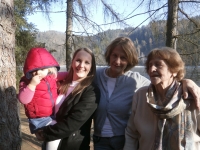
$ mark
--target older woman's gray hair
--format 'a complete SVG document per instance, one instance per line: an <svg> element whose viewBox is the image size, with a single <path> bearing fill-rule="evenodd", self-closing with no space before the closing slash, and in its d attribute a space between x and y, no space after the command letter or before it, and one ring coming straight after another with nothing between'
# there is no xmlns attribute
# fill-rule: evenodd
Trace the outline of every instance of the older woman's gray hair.
<svg viewBox="0 0 200 150"><path fill-rule="evenodd" d="M179 81L183 79L185 75L185 64L179 54L176 50L168 47L163 47L161 48L156 48L154 49L148 54L147 59L145 64L146 66L146 72L148 72L149 68L149 62L154 58L159 58L165 61L169 69L170 72L171 70L171 73L177 73L176 77L175 77L177 81Z"/></svg>

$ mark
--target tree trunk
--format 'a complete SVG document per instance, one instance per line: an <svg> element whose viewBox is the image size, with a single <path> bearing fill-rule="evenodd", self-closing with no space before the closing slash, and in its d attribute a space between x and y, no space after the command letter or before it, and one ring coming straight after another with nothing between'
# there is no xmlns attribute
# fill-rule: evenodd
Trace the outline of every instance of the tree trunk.
<svg viewBox="0 0 200 150"><path fill-rule="evenodd" d="M0 0L0 150L20 150L21 148L20 124L19 115L19 105L16 94L16 74L15 51L15 32L14 9L14 4L13 0Z"/></svg>
<svg viewBox="0 0 200 150"><path fill-rule="evenodd" d="M71 62L72 46L72 37L73 21L73 0L67 0L67 10L66 14L67 12L66 17L67 17L66 20L66 66L67 70L69 70Z"/></svg>
<svg viewBox="0 0 200 150"><path fill-rule="evenodd" d="M176 37L177 33L178 15L178 8L179 0L168 0L168 9L167 24L166 40L166 46L171 47L175 49L176 49L176 45L177 39Z"/></svg>

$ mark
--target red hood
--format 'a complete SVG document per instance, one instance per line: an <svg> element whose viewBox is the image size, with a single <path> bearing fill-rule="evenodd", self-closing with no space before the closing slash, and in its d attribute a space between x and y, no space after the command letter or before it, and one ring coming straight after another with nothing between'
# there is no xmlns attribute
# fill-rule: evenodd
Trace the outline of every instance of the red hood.
<svg viewBox="0 0 200 150"><path fill-rule="evenodd" d="M46 49L42 48L33 48L28 52L27 57L25 61L24 68L24 73L27 79L30 79L32 76L33 75L29 73L35 70L46 68L52 67L56 67L59 71L60 67L58 63L55 59Z"/></svg>

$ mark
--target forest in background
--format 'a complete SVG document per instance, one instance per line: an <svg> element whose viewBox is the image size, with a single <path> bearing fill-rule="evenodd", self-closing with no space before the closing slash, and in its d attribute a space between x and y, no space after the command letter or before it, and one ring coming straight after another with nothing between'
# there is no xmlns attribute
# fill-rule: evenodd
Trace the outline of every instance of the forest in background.
<svg viewBox="0 0 200 150"><path fill-rule="evenodd" d="M71 61L70 55L72 55L74 49L85 46L90 47L95 53L98 64L104 63L102 55L106 47L112 39L113 35L109 35L107 31L101 30L102 25L117 25L124 28L121 34L115 31L114 35L120 34L131 37L136 46L141 60L141 64L144 60L146 52L141 50L145 47L147 52L157 44L163 46L165 45L174 48L179 52L187 65L199 66L199 36L200 26L199 19L194 17L200 14L199 0L190 1L180 0L165 0L161 1L155 0L138 1L140 0L129 1L118 1L123 3L127 2L131 8L128 14L124 15L118 10L123 10L113 8L114 5L108 0L93 0L89 1L79 0L4 0L0 2L0 8L1 12L0 19L0 82L1 110L0 115L2 119L0 137L0 150L6 150L10 149L21 150L21 142L20 125L16 95L16 88L22 73L21 65L22 67L27 53L32 47L41 46L47 48L44 43L34 41L38 34L38 30L35 24L27 22L27 16L39 12L46 14L51 13L57 13L61 11L54 12L49 8L59 2L67 3L66 9L62 11L66 14L66 42L60 44L65 45L66 57L66 66L69 68ZM103 24L96 23L92 18L94 7L94 3L97 9L100 3L103 7L103 15L105 19ZM131 27L134 23L128 23L128 21L135 21L135 17L148 13L148 17L135 27ZM76 35L74 28L73 23L83 28L82 33L84 36ZM98 34L91 36L88 32L88 27L93 27ZM152 20L148 25L143 27L140 25L147 20ZM136 32L142 32L142 35L146 37L140 39ZM49 48L50 53L59 54L53 49ZM144 33L143 29L149 29L145 27L151 27L150 31ZM137 10L143 10L143 12L137 13ZM163 44L161 40L167 39ZM136 39L132 37L135 33ZM59 45L56 45L56 50L58 49ZM197 73L198 80L200 77ZM141 8L142 5L146 7ZM64 55L62 52L60 55Z"/></svg>
<svg viewBox="0 0 200 150"><path fill-rule="evenodd" d="M54 31L39 32L34 23L28 23L26 16L27 14L34 13L34 9L32 9L32 3L29 5L28 1L15 0L15 20L17 24L15 34L15 58L17 67L16 70L16 76L17 82L22 75L22 70L19 66L23 66L26 55L30 49L30 48L38 46L43 47L49 50L55 57L59 61L60 65L65 65L69 67L71 62L70 59L70 54L72 57L73 51L81 47L88 47L93 50L96 57L97 65L106 65L104 58L104 53L106 48L114 38L121 36L127 36L131 38L134 43L138 53L139 60L139 65L143 65L145 61L145 57L149 52L152 48L167 46L175 48L179 53L182 57L186 65L195 66L199 66L199 45L200 18L197 14L195 17L191 14L183 11L183 7L186 6L182 0L178 3L180 7L178 7L179 14L178 17L171 14L167 10L170 21L164 17L157 17L161 15L152 17L152 15L162 8L167 8L175 5L170 1L166 1L168 2L157 9L148 10L146 13L149 12L151 20L148 25L142 26L141 25L131 26L130 25L126 28L122 28L115 30L109 30L105 31L101 30L98 30L97 34L93 34L87 33L86 29L84 33L82 32L74 32L68 33L67 31L73 31L73 29L66 29L65 33ZM190 7L194 8L199 6L197 1L192 2ZM199 78L200 76L197 69L194 67L195 78ZM173 22L174 29L170 28L169 23ZM123 19L118 18L118 23L122 23ZM177 25L172 21L177 19ZM128 19L134 19L134 15ZM84 28L88 24L83 24L82 24ZM189 8L189 2L186 2L187 5ZM49 12L42 9L40 9L44 12ZM75 19L77 15L74 11ZM82 33L82 35L78 35L77 33ZM92 20L87 20L91 23ZM67 40L67 35L70 35ZM152 10L152 14L150 13Z"/></svg>
<svg viewBox="0 0 200 150"><path fill-rule="evenodd" d="M148 55L149 51L154 48L161 47L165 46L166 37L165 33L166 33L166 20L155 21L151 22L147 25L140 27L136 29L134 27L124 28L126 29L109 30L97 34L92 36L85 36L73 35L73 40L74 50L75 50L81 47L89 47L94 53L96 57L97 65L105 65L104 54L106 48L111 41L117 37L121 36L125 36L129 35L129 38L131 38L137 48L138 56L140 59L139 65L143 65L145 61L145 56ZM48 50L50 50L55 57L61 65L65 65L66 61L65 39L66 37L65 33L60 32L56 31L47 31L43 32L38 32L36 35L36 41L43 44ZM196 33L191 36L189 35L185 36L184 39L180 38L179 37L177 50L181 55L187 65L194 66L199 66L199 50L198 46L197 46L192 43L196 43L200 44L200 39L199 41L200 34ZM187 20L183 19L179 21L178 29L178 33L184 34L188 32L194 28L194 25ZM200 17L198 16L193 18L196 22L200 22Z"/></svg>

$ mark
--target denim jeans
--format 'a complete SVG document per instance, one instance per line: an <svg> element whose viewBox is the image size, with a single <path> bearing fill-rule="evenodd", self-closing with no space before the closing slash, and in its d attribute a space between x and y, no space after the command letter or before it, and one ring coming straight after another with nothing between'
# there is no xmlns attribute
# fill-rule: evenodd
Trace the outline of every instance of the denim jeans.
<svg viewBox="0 0 200 150"><path fill-rule="evenodd" d="M100 137L93 135L94 149L95 150L123 150L124 145L125 141L125 136L123 135L119 136L107 137Z"/></svg>
<svg viewBox="0 0 200 150"><path fill-rule="evenodd" d="M45 126L49 123L51 123L53 119L51 118L53 117L41 117L42 118L27 119L29 120L29 124L30 132L33 134L40 128Z"/></svg>

